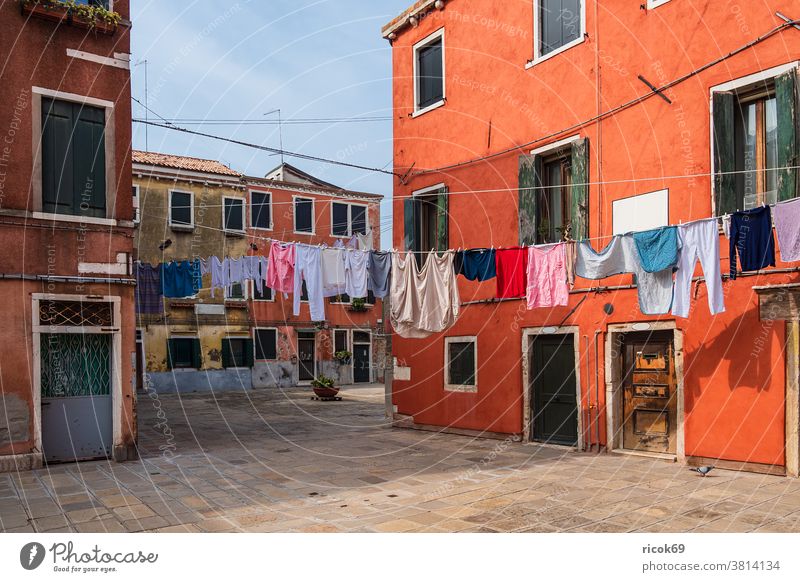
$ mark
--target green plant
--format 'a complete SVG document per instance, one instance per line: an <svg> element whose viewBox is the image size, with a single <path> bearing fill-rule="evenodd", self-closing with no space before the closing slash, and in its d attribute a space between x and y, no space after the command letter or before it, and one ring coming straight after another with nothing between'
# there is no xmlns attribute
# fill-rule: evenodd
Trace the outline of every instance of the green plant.
<svg viewBox="0 0 800 582"><path fill-rule="evenodd" d="M366 310L366 302L365 298L354 298L351 302L351 308L355 311L362 311Z"/></svg>
<svg viewBox="0 0 800 582"><path fill-rule="evenodd" d="M347 350L341 350L334 353L334 357L340 364L344 364L349 363L351 356L352 358L352 353Z"/></svg>
<svg viewBox="0 0 800 582"><path fill-rule="evenodd" d="M67 8L70 14L92 26L101 21L109 25L114 26L118 25L122 19L120 14L110 10L101 5L80 3L75 0L22 0L23 4L28 6L33 5L40 5L46 8Z"/></svg>
<svg viewBox="0 0 800 582"><path fill-rule="evenodd" d="M327 377L323 375L320 375L314 379L311 383L312 386L316 388L334 388L335 384L335 380L331 378Z"/></svg>

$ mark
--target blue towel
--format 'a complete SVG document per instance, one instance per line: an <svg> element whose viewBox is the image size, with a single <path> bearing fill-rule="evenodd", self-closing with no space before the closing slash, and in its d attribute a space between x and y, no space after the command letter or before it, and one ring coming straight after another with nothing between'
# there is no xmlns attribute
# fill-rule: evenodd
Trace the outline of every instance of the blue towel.
<svg viewBox="0 0 800 582"><path fill-rule="evenodd" d="M163 291L163 296L169 298L180 298L193 296L195 293L195 280L194 276L195 272L195 265L189 261L163 263L161 266L161 279Z"/></svg>
<svg viewBox="0 0 800 582"><path fill-rule="evenodd" d="M632 234L639 254L641 264L644 271L650 273L656 273L676 266L679 258L680 243L676 226L670 226Z"/></svg>

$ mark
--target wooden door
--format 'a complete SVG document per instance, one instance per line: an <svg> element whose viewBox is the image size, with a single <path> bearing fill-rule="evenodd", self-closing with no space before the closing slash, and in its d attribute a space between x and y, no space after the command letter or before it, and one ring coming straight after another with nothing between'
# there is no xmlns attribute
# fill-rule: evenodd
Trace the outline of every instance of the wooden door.
<svg viewBox="0 0 800 582"><path fill-rule="evenodd" d="M531 436L534 441L571 445L576 445L578 441L578 417L574 344L572 335L543 335L536 338L533 343L531 364L532 378L531 417L532 427Z"/></svg>
<svg viewBox="0 0 800 582"><path fill-rule="evenodd" d="M625 374L623 384L623 448L627 449L663 453L675 453L677 428L677 390L672 331L648 334L628 334L623 338Z"/></svg>
<svg viewBox="0 0 800 582"><path fill-rule="evenodd" d="M314 338L306 338L300 337L298 340L298 356L299 370L298 379L302 382L308 382L312 380L316 377L315 354L316 347Z"/></svg>

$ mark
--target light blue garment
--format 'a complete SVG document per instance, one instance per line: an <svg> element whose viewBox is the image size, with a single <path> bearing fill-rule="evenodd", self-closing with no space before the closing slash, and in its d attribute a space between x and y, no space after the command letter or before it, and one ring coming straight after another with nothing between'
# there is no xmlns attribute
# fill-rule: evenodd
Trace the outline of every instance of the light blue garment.
<svg viewBox="0 0 800 582"><path fill-rule="evenodd" d="M676 226L669 226L632 234L638 251L643 270L648 273L656 273L676 266L679 258L680 244Z"/></svg>
<svg viewBox="0 0 800 582"><path fill-rule="evenodd" d="M384 298L389 294L392 264L392 256L390 252L386 251L371 251L369 267L368 289L373 292L373 295L378 298Z"/></svg>
<svg viewBox="0 0 800 582"><path fill-rule="evenodd" d="M312 321L325 321L324 305L323 282L321 264L321 248L302 244L296 244L296 257L294 273L293 308L293 315L299 317L303 282L305 280Z"/></svg>

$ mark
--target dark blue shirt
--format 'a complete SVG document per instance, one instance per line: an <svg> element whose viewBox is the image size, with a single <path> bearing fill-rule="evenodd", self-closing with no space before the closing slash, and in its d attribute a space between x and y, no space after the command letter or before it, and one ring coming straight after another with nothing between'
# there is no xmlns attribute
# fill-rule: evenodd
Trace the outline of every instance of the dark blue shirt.
<svg viewBox="0 0 800 582"><path fill-rule="evenodd" d="M775 255L770 206L763 206L758 208L734 213L731 218L730 237L730 278L735 280L737 273L737 250L742 272L759 270L768 266L775 266Z"/></svg>
<svg viewBox="0 0 800 582"><path fill-rule="evenodd" d="M471 281L477 280L484 281L496 278L495 249L473 249L456 253L454 263L454 269L457 274L461 274Z"/></svg>

